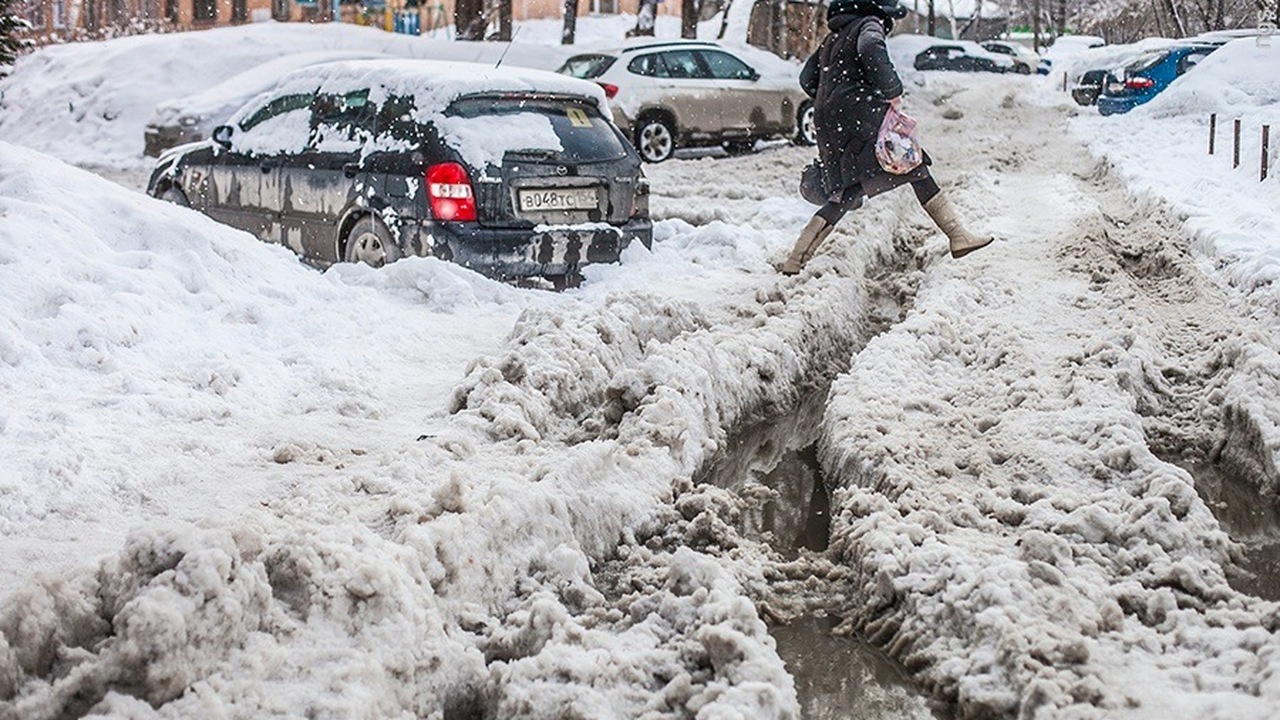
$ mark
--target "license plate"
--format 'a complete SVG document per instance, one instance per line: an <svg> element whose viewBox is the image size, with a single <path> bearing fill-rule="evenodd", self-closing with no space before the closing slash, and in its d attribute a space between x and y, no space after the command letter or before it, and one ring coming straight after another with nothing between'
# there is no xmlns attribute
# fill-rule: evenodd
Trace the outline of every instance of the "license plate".
<svg viewBox="0 0 1280 720"><path fill-rule="evenodd" d="M596 188L563 188L561 189L521 189L518 194L520 210L524 212L533 211L595 209L599 203Z"/></svg>

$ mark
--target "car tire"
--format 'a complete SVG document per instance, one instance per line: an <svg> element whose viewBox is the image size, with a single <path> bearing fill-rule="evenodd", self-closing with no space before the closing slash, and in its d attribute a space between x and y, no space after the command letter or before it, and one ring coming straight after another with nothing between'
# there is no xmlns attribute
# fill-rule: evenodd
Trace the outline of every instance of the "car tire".
<svg viewBox="0 0 1280 720"><path fill-rule="evenodd" d="M794 144L805 146L812 146L817 144L814 104L807 100L801 104L797 114L797 130L794 139Z"/></svg>
<svg viewBox="0 0 1280 720"><path fill-rule="evenodd" d="M362 262L377 268L399 259L401 255L400 249L383 223L370 215L362 218L352 227L345 240L344 259L348 262Z"/></svg>
<svg viewBox="0 0 1280 720"><path fill-rule="evenodd" d="M1030 65L1026 64L1020 64L1016 66L1016 71L1020 74L1026 75L1030 75L1032 72Z"/></svg>
<svg viewBox="0 0 1280 720"><path fill-rule="evenodd" d="M635 131L635 146L643 161L654 163L660 163L670 158L674 153L676 146L675 133L671 123L659 116L648 116L640 120Z"/></svg>
<svg viewBox="0 0 1280 720"><path fill-rule="evenodd" d="M185 194L180 188L171 185L164 190L157 198L183 207L190 207L189 200Z"/></svg>

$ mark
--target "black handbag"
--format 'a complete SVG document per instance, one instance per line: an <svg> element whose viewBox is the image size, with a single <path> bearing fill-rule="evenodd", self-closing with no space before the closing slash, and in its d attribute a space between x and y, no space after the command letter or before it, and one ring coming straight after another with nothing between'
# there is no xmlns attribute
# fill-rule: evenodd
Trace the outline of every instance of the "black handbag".
<svg viewBox="0 0 1280 720"><path fill-rule="evenodd" d="M801 171L799 191L802 198L813 205L822 205L827 202L829 193L826 192L823 176L823 170L819 160L815 159Z"/></svg>

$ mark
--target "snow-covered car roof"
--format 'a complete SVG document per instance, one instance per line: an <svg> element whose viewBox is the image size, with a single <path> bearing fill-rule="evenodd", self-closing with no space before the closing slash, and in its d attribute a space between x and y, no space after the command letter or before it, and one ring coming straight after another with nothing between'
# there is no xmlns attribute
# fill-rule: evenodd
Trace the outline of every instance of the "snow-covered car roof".
<svg viewBox="0 0 1280 720"><path fill-rule="evenodd" d="M161 102L156 107L149 121L153 125L173 124L180 116L206 117L220 122L258 94L271 90L284 75L301 68L337 61L386 58L391 56L380 53L347 50L337 51L326 50L291 53L262 63L199 92Z"/></svg>
<svg viewBox="0 0 1280 720"><path fill-rule="evenodd" d="M414 98L418 113L442 113L450 103L462 96L485 93L529 92L574 95L592 100L603 110L607 108L604 92L597 84L548 71L462 62L392 59L345 61L303 68L282 77L275 91L280 94L314 92L340 94L370 89L370 101L378 102L392 95ZM238 122L242 110L232 120Z"/></svg>

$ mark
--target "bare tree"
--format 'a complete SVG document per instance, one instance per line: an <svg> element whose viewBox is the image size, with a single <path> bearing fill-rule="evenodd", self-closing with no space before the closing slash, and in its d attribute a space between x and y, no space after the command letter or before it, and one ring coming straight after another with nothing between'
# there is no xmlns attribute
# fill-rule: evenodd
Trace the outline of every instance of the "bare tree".
<svg viewBox="0 0 1280 720"><path fill-rule="evenodd" d="M457 40L483 40L488 21L485 11L485 0L456 0L454 9L456 36Z"/></svg>
<svg viewBox="0 0 1280 720"><path fill-rule="evenodd" d="M681 0L681 37L685 39L696 39L697 35L697 23L699 11L698 4L698 0Z"/></svg>
<svg viewBox="0 0 1280 720"><path fill-rule="evenodd" d="M576 30L577 8L577 0L564 0L563 22L564 22L561 42L565 45L571 45L575 43Z"/></svg>

